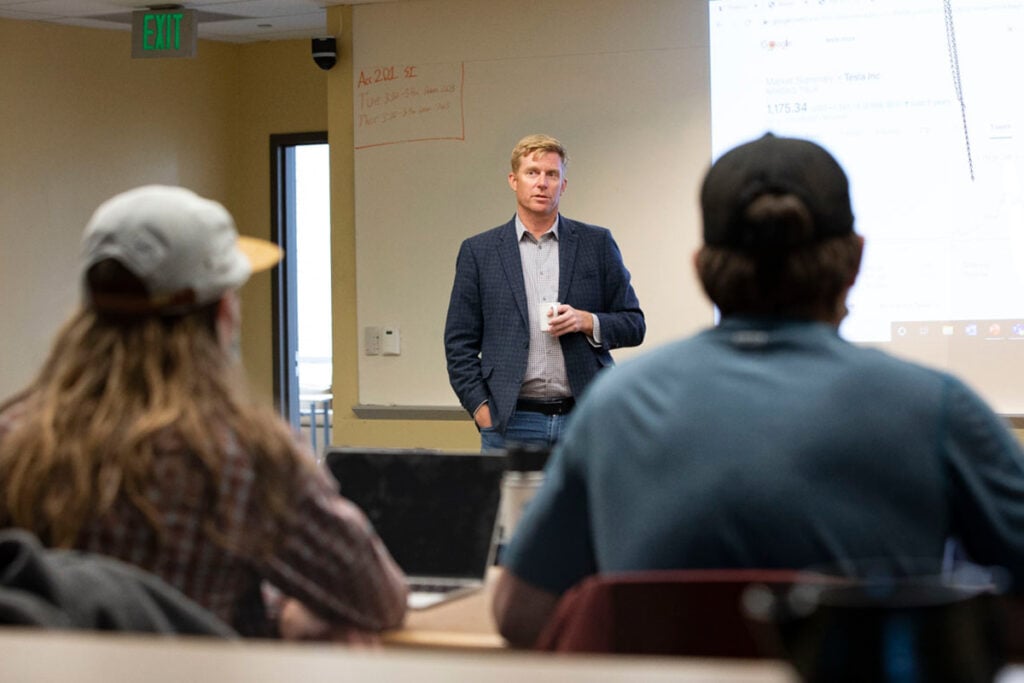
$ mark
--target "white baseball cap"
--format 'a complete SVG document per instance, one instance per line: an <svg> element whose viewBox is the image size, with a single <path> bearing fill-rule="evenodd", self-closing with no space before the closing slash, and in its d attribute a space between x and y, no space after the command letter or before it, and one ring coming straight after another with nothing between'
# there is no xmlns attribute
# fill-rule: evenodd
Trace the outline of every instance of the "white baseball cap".
<svg viewBox="0 0 1024 683"><path fill-rule="evenodd" d="M147 185L118 194L99 206L88 223L83 238L83 274L104 259L114 259L141 280L149 294L145 302L136 298L108 297L90 302L97 308L126 312L155 312L200 306L217 301L227 292L244 284L252 273L272 268L283 255L278 246L266 240L238 235L232 216L219 202L204 198L185 188L160 185Z"/></svg>

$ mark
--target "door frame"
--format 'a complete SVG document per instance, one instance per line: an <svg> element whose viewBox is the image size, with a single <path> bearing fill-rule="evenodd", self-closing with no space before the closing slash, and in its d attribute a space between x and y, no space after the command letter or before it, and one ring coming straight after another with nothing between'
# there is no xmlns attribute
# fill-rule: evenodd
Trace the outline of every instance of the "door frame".
<svg viewBox="0 0 1024 683"><path fill-rule="evenodd" d="M297 429L300 425L299 391L296 358L298 330L296 296L296 223L295 148L302 145L329 143L326 130L301 133L275 134L270 135L270 164L271 238L284 250L284 256L272 279L273 388L274 401L280 413Z"/></svg>

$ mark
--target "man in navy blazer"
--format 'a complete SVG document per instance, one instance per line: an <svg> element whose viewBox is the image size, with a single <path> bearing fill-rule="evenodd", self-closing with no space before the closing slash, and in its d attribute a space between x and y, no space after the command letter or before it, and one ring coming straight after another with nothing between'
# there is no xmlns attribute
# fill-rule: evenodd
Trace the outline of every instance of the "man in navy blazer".
<svg viewBox="0 0 1024 683"><path fill-rule="evenodd" d="M509 222L465 240L459 250L445 329L445 346L450 384L480 430L482 449L503 448L508 443L553 445L576 399L600 370L613 364L610 349L640 345L646 332L645 319L616 243L608 229L561 217L557 209L566 184L567 153L559 141L546 135L530 135L519 141L513 150L508 181L517 198L517 213Z"/></svg>

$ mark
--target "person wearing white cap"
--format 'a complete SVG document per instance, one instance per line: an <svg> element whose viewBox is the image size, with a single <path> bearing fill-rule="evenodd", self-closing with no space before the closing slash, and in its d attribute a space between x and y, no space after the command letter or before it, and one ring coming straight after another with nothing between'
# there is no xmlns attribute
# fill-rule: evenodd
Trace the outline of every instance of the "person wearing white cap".
<svg viewBox="0 0 1024 683"><path fill-rule="evenodd" d="M335 626L340 633L371 634L402 623L406 591L403 575L361 512L337 493L333 482L285 421L268 406L257 406L247 393L236 351L240 326L237 291L255 271L270 269L282 256L275 244L238 235L230 214L220 204L180 187L150 185L123 192L100 205L84 233L82 265L83 304L60 331L40 372L25 390L0 405L0 527L21 527L35 533L45 544L114 556L156 574L246 636L281 636L275 612L263 596L284 595L288 613L309 616L308 624Z"/></svg>

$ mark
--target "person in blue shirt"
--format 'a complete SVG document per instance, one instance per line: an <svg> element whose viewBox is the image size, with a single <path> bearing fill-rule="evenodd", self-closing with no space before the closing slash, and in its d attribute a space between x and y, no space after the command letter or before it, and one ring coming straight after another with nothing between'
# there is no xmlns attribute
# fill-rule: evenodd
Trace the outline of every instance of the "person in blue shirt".
<svg viewBox="0 0 1024 683"><path fill-rule="evenodd" d="M811 141L766 135L727 152L709 169L700 192L704 242L693 261L706 293L721 312L721 324L627 361L593 382L550 460L543 486L526 510L505 552L493 606L499 630L513 645L532 645L563 593L588 575L620 571L685 568L803 568L868 558L941 558L952 537L975 562L1005 567L1016 588L1024 587L1024 454L1018 441L988 405L958 378L844 341L838 334L847 295L858 274L864 241L855 231L846 173L827 151Z"/></svg>

